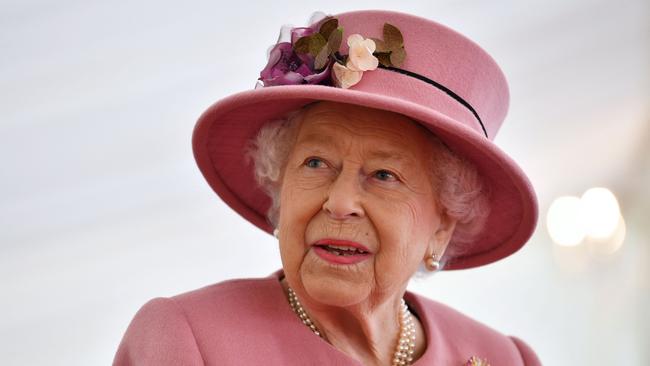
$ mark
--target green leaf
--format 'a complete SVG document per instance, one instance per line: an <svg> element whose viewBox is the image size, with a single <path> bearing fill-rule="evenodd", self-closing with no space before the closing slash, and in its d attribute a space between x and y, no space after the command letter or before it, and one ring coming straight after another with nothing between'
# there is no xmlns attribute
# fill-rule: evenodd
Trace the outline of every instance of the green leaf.
<svg viewBox="0 0 650 366"><path fill-rule="evenodd" d="M392 66L389 53L379 53L375 55L378 59L379 63L380 63L384 66Z"/></svg>
<svg viewBox="0 0 650 366"><path fill-rule="evenodd" d="M330 18L321 25L319 32L325 39L329 38L331 33L338 28L338 19L334 18Z"/></svg>
<svg viewBox="0 0 650 366"><path fill-rule="evenodd" d="M328 39L328 46L331 53L334 53L338 51L340 47L342 40L343 30L342 28L338 28L332 32L331 33Z"/></svg>
<svg viewBox="0 0 650 366"><path fill-rule="evenodd" d="M293 46L294 52L304 54L309 53L310 43L310 36L307 36L299 38Z"/></svg>
<svg viewBox="0 0 650 366"><path fill-rule="evenodd" d="M321 50L316 57L314 63L314 67L317 71L318 70L322 69L326 65L329 58L330 52L329 48L330 47L326 46L321 49Z"/></svg>
<svg viewBox="0 0 650 366"><path fill-rule="evenodd" d="M403 63L404 60L406 56L406 53L403 47L396 50L391 51L390 56L390 62L396 67L400 67Z"/></svg>
<svg viewBox="0 0 650 366"><path fill-rule="evenodd" d="M387 47L385 42L383 40L376 38L371 38L375 43L376 47L375 52L381 53L390 51Z"/></svg>
<svg viewBox="0 0 650 366"><path fill-rule="evenodd" d="M391 50L395 50L399 48L403 47L403 37L401 33L398 28L386 22L383 29L384 40L387 46Z"/></svg>
<svg viewBox="0 0 650 366"><path fill-rule="evenodd" d="M309 52L311 55L316 56L320 53L323 48L323 47L327 45L327 41L320 33L316 33L310 36L309 48Z"/></svg>

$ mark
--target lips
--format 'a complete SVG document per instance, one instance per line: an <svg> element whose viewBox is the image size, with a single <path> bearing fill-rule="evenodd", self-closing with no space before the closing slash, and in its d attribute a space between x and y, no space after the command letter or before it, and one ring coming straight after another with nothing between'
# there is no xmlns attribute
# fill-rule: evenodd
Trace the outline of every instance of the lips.
<svg viewBox="0 0 650 366"><path fill-rule="evenodd" d="M359 243L345 240L331 239L322 239L317 241L312 245L316 254L323 259L331 263L338 264L356 264L370 257L372 254L368 248Z"/></svg>

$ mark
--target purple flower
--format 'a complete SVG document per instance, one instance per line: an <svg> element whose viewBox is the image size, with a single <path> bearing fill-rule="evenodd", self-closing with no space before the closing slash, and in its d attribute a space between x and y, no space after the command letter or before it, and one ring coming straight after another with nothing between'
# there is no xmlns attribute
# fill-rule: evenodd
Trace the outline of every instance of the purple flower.
<svg viewBox="0 0 650 366"><path fill-rule="evenodd" d="M283 26L278 40L269 53L269 61L260 74L256 88L262 86L317 84L345 88L349 88L360 81L364 72L376 70L380 63L385 67L400 67L406 56L403 37L398 28L388 23L384 24L383 31L384 39L366 38L359 34L349 35L347 41L349 55L341 55L339 51L343 35L343 28L339 26L338 19L331 17L325 17L313 21L311 27L295 27Z"/></svg>
<svg viewBox="0 0 650 366"><path fill-rule="evenodd" d="M291 40L290 40L292 44L295 44L299 38L307 36L310 36L315 33L315 30L310 27L295 27L297 28L292 28L290 32Z"/></svg>
<svg viewBox="0 0 650 366"><path fill-rule="evenodd" d="M263 82L264 86L288 85L311 84L318 84L329 78L330 74L330 62L319 72L314 69L314 58L307 54L297 54L293 49L292 43L288 42L280 42L274 46L269 55L269 59L265 68L261 71L259 80ZM301 37L311 35L314 31L310 28L294 28L291 32L292 42Z"/></svg>

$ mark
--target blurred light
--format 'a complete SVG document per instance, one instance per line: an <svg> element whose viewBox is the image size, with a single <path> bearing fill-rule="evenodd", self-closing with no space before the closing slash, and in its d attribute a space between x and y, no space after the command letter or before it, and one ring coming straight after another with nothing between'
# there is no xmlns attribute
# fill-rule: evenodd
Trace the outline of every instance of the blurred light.
<svg viewBox="0 0 650 366"><path fill-rule="evenodd" d="M580 198L573 196L563 196L554 200L549 209L547 215L547 228L552 239L557 244L565 246L574 246L579 244L585 236L585 228L584 221L582 217L582 207Z"/></svg>
<svg viewBox="0 0 650 366"><path fill-rule="evenodd" d="M626 225L623 217L619 215L616 227L611 236L604 240L598 239L590 246L592 250L595 254L608 256L613 254L618 251L621 247L625 239L626 233Z"/></svg>
<svg viewBox="0 0 650 366"><path fill-rule="evenodd" d="M621 214L617 199L611 191L605 188L591 188L584 193L580 199L582 210L583 220L585 224L585 229L588 236L595 238L607 238L611 236L617 228Z"/></svg>

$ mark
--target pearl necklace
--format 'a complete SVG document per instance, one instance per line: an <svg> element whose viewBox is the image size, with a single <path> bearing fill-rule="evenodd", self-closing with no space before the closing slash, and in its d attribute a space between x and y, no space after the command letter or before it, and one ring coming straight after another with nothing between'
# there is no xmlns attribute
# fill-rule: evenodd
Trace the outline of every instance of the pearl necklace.
<svg viewBox="0 0 650 366"><path fill-rule="evenodd" d="M412 315L403 299L402 298L400 309L400 335L397 343L392 362L392 366L405 366L410 365L413 361L413 357L415 350L415 342L416 338L415 325ZM288 287L288 297L290 305L292 309L306 326L310 328L313 333L325 340L323 333L317 327L307 314L298 299L294 291Z"/></svg>

